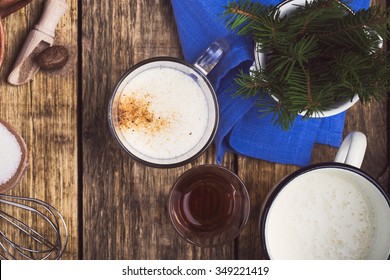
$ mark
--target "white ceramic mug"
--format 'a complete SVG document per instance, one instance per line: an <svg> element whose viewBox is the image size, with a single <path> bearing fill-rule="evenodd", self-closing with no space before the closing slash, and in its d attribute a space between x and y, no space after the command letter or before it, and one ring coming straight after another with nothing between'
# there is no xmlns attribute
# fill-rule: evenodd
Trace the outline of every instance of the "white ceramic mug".
<svg viewBox="0 0 390 280"><path fill-rule="evenodd" d="M359 132L351 132L343 142L336 157L335 162L310 165L291 174L278 183L268 196L263 206L260 218L260 228L263 247L267 258L272 259L390 259L390 199L379 183L366 173L359 169L363 159L366 146L366 136Z"/></svg>

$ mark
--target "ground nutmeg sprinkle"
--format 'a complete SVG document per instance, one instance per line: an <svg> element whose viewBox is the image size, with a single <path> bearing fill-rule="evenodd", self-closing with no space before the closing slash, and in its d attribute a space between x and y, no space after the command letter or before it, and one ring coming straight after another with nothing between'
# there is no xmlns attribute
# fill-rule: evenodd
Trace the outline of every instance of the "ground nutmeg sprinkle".
<svg viewBox="0 0 390 280"><path fill-rule="evenodd" d="M158 116L152 111L151 106L150 95L146 94L143 98L132 96L126 96L122 97L119 103L118 110L118 117L119 125L121 129L130 129L133 131L138 130L142 130L146 132L154 133L158 132L167 127L170 123L170 121Z"/></svg>

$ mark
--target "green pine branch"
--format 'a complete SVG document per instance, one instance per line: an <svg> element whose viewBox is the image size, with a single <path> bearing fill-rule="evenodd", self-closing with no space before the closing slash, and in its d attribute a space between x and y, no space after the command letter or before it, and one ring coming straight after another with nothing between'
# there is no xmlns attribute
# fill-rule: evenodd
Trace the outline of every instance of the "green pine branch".
<svg viewBox="0 0 390 280"><path fill-rule="evenodd" d="M356 93L362 102L366 103L372 100L380 100L386 93L390 92L390 72L389 53L380 48L381 42L390 39L390 10L384 11L377 7L372 7L353 13L343 4L335 0L315 0L310 4L299 7L287 16L281 18L279 11L275 7L263 5L246 0L230 1L226 8L224 16L227 26L241 35L251 36L254 42L258 43L258 51L267 54L267 61L265 69L258 69L247 74L240 72L236 79L239 89L236 94L247 96L254 96L259 92L271 94L278 101L271 103L260 95L258 103L261 113L272 113L274 123L285 129L289 128L298 114L302 114L306 117L318 116L324 111L330 109L335 102L351 100Z"/></svg>

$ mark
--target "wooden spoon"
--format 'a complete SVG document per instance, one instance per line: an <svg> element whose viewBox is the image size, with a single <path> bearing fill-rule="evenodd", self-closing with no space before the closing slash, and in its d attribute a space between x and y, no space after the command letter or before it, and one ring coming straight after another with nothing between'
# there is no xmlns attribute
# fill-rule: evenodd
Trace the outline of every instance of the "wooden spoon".
<svg viewBox="0 0 390 280"><path fill-rule="evenodd" d="M0 193L4 193L16 186L16 185L23 176L27 168L28 164L28 152L26 144L22 137L19 134L11 125L4 121L5 120L0 119L0 124L4 126L9 132L15 136L21 150L21 159L19 163L19 165L15 173L9 180L4 183L0 184ZM1 156L0 159L1 161Z"/></svg>

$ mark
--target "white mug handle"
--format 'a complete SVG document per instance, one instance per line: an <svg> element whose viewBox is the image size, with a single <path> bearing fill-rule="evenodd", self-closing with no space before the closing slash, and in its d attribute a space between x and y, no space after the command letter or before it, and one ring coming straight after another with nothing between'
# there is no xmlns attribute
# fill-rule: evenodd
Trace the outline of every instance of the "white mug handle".
<svg viewBox="0 0 390 280"><path fill-rule="evenodd" d="M360 168L363 160L367 145L367 140L365 135L361 132L355 131L351 131L346 137L342 143L335 158L335 162L338 162L348 164Z"/></svg>

